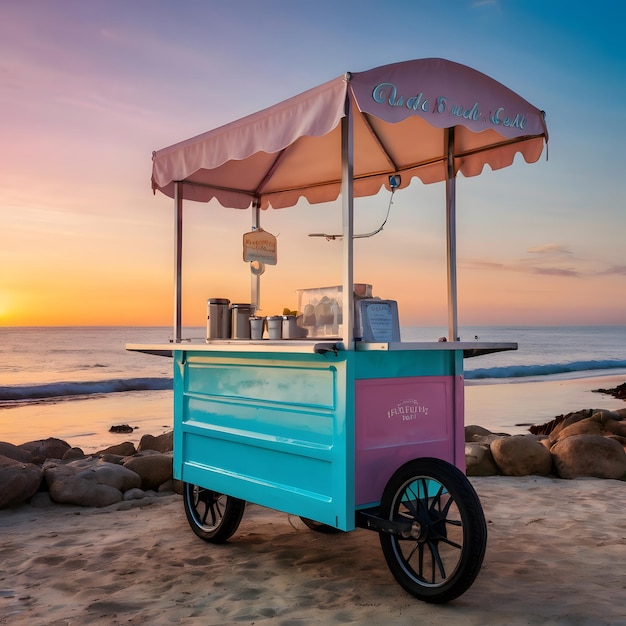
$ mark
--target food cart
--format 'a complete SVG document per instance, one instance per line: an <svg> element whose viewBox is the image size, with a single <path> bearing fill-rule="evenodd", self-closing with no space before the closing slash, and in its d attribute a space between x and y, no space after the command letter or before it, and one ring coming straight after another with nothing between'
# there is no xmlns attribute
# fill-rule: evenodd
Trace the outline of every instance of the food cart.
<svg viewBox="0 0 626 626"><path fill-rule="evenodd" d="M348 73L272 107L154 153L152 188L173 198L175 209L175 266L173 339L162 344L128 345L128 349L174 357L174 477L184 482L184 507L193 532L209 542L226 542L237 529L247 501L302 517L309 529L329 533L366 528L378 532L388 568L401 586L416 597L429 602L448 602L467 590L480 570L486 545L486 525L479 499L464 473L464 358L516 348L516 344L458 340L456 286L455 175L476 176L488 164L493 170L511 165L517 152L528 162L538 161L548 137L544 113L495 80L463 65L440 59L423 59L392 64L362 72ZM446 341L401 342L395 301L376 300L369 285L354 284L354 198L404 189L416 176L424 183L444 182L446 188L448 331ZM291 207L302 197L312 204L341 200L342 233L320 234L341 244L341 285L302 292L297 317L282 320L283 333L253 331L255 320L264 265L276 262L275 239L261 227L263 210ZM182 339L182 245L183 201L207 202L214 199L222 206L250 210L251 231L243 234L244 260L250 265L251 303L241 309L217 298L208 302L207 340L191 342Z"/></svg>

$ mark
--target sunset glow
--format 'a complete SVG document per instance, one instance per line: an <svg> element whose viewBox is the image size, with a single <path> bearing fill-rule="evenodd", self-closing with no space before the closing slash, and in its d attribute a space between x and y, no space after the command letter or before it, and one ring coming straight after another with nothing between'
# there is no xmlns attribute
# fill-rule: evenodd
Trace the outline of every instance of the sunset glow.
<svg viewBox="0 0 626 626"><path fill-rule="evenodd" d="M626 117L626 58L621 30L626 12L622 3L600 0L591 11L577 3L504 2L394 3L392 20L380 19L388 5L372 1L319 2L300 7L286 1L212 3L183 0L175 8L170 2L5 1L0 11L0 216L0 325L170 325L173 317L173 201L150 190L151 152L259 110L342 74L411 58L443 57L474 67L510 87L546 113L550 139L548 153L532 166L519 159L510 168L457 182L459 322L463 324L626 324L626 262L623 240L626 229L620 137ZM446 325L444 186L422 184L417 180L396 194L384 231L355 245L356 280L373 284L375 295L398 300L401 322L406 325ZM227 297L234 302L250 301L250 271L242 259L241 239L252 223L249 212L188 203L185 210L184 325L204 325L208 297ZM301 201L296 208L263 212L263 227L278 236L278 266L267 268L262 280L262 309L267 315L297 306L296 289L341 283L340 244L307 235L341 229L339 204L312 207ZM356 202L356 228L365 231L378 227L390 201L385 192ZM347 29L341 15L353 15Z"/></svg>

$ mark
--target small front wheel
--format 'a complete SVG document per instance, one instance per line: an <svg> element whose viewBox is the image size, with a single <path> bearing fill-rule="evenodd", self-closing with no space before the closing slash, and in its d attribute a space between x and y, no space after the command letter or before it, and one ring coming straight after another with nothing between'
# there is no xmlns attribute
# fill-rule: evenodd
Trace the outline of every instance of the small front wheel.
<svg viewBox="0 0 626 626"><path fill-rule="evenodd" d="M245 508L245 501L212 491L199 486L184 482L183 495L184 506L187 519L194 533L203 540L214 543L225 543L234 533L240 524Z"/></svg>
<svg viewBox="0 0 626 626"><path fill-rule="evenodd" d="M404 536L380 532L380 542L388 566L396 581L408 592L421 600L432 603L444 603L458 597L470 587L480 570L484 556L487 538L487 527L479 499L471 484L463 473L452 465L439 459L426 458L410 461L397 471L386 486L381 501L380 516L393 521L411 522L411 532Z"/></svg>

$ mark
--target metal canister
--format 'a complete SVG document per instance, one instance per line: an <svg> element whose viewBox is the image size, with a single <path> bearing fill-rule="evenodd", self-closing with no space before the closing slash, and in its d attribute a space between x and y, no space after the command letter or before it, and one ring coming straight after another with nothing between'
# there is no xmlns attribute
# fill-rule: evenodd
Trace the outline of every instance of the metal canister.
<svg viewBox="0 0 626 626"><path fill-rule="evenodd" d="M230 301L224 298L209 298L207 306L207 340L214 339L225 339L230 338L230 311L229 307Z"/></svg>
<svg viewBox="0 0 626 626"><path fill-rule="evenodd" d="M252 304L237 304L233 303L231 307L232 315L232 321L231 326L232 338L237 339L250 339L251 337L249 320L252 313Z"/></svg>
<svg viewBox="0 0 626 626"><path fill-rule="evenodd" d="M252 340L261 340L263 337L265 318L258 316L252 316L249 318L250 324L250 336Z"/></svg>
<svg viewBox="0 0 626 626"><path fill-rule="evenodd" d="M295 339L299 337L297 324L295 315L282 315L282 339Z"/></svg>
<svg viewBox="0 0 626 626"><path fill-rule="evenodd" d="M276 316L267 316L266 319L268 334L270 340L282 339L282 315L278 315Z"/></svg>

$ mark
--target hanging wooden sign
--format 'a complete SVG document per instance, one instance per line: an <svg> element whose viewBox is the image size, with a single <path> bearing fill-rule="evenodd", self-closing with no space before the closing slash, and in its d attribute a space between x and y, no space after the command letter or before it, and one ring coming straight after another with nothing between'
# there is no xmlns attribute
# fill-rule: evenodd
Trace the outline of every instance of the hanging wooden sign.
<svg viewBox="0 0 626 626"><path fill-rule="evenodd" d="M243 261L250 262L258 261L270 265L277 265L277 241L275 236L270 233L259 228L259 229L243 234Z"/></svg>

